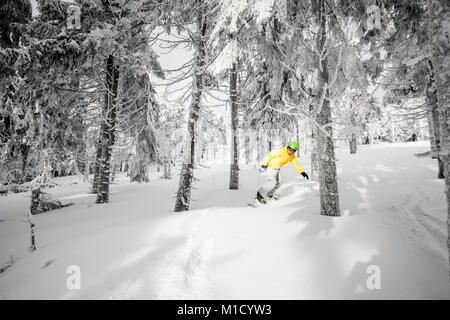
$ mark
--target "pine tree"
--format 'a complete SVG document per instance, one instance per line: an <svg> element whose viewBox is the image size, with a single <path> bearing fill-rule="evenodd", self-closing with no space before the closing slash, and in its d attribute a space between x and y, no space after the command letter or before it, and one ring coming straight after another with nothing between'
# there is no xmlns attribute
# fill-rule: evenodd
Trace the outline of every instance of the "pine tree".
<svg viewBox="0 0 450 320"><path fill-rule="evenodd" d="M450 127L448 119L450 119L450 73L449 68L450 46L448 28L443 28L443 26L448 26L450 22L450 2L443 0L430 0L428 3L429 14L428 18L430 23L429 26L431 48L433 53L432 59L433 65L436 71L435 78L436 86L437 102L440 120L440 129L441 147L440 154L444 165L445 186L447 199L448 227L448 235L447 244L450 252L450 146Z"/></svg>
<svg viewBox="0 0 450 320"><path fill-rule="evenodd" d="M119 89L122 72L138 77L149 72L161 77L161 70L152 51L148 46L148 33L155 27L161 6L146 1L134 0L123 5L117 1L63 3L58 0L39 0L39 17L20 28L23 35L20 48L0 49L0 66L12 65L18 75L16 84L21 90L2 90L8 97L1 103L3 114L16 114L20 116L7 123L13 130L5 136L7 153L16 156L17 152L22 152L22 167L28 167L29 176L41 175L45 180L54 172L66 174L81 169L68 166L70 158L75 158L74 163L80 165L81 154L88 157L90 146L82 144L91 143L87 130L88 126L98 127L101 132L97 150L97 160L94 165L94 191L99 186L99 202L105 202L109 177L112 146L118 126L122 124L122 118L127 116L127 111L137 114L136 107L130 107L130 102L121 100ZM70 28L70 6L79 6L82 20L79 27ZM135 128L145 124L138 120L128 124L129 133L142 132L141 128ZM137 109L146 111L151 106L146 102ZM24 147L18 149L16 141L26 141ZM90 168L84 164L85 175L89 173ZM103 103L103 112L97 107ZM154 95L149 90L148 97ZM30 152L39 149L43 152ZM103 78L102 73L108 74Z"/></svg>
<svg viewBox="0 0 450 320"><path fill-rule="evenodd" d="M160 160L163 164L164 170L163 179L172 179L172 169L175 163L181 160L179 154L180 156L183 146L182 141L185 133L181 125L182 122L185 116L184 108L178 105L170 103L166 101L161 103L161 112L160 119L156 128L156 142L157 154L160 155Z"/></svg>
<svg viewBox="0 0 450 320"><path fill-rule="evenodd" d="M100 142L101 154L99 159L98 190L96 203L105 203L109 202L109 190L112 147L115 141L115 132L117 108L116 102L118 93L119 69L116 61L113 55L109 55L106 64L106 86L104 102L103 117L103 122L101 126L101 138Z"/></svg>
<svg viewBox="0 0 450 320"><path fill-rule="evenodd" d="M132 105L126 103L121 114L122 122L120 126L122 132L125 132L132 142L132 146L129 146L133 151L127 161L129 165L128 174L130 181L143 182L149 182L148 169L151 164L157 162L162 153L157 150L157 126L161 123L160 114L160 107L155 98L155 92L148 76L143 74L140 78L130 77L123 89L126 93L126 99L131 101Z"/></svg>
<svg viewBox="0 0 450 320"><path fill-rule="evenodd" d="M450 5L448 1L442 0L430 0L426 1L386 1L385 7L392 7L390 19L384 19L383 23L390 20L394 27L380 40L378 34L367 34L372 43L379 42L385 45L385 50L396 58L402 59L396 75L406 75L412 71L414 87L410 85L404 89L405 95L423 88L428 99L427 109L422 111L429 120L431 139L438 126L439 137L434 134L434 145L439 139L440 149L437 153L442 164L446 191L448 212L448 223L450 219L450 195L449 158L450 152L448 147L449 143L449 133L450 103L449 99L450 75L448 68L448 59L450 51L448 28L443 27L450 24ZM411 50L414 54L419 53L415 57L411 57L409 52L397 50L399 43L406 37L412 48L418 48L418 50ZM450 222L449 225L447 245L450 253ZM415 39L416 43L411 43L411 39ZM436 104L438 117L436 117ZM438 147L435 145L435 152Z"/></svg>
<svg viewBox="0 0 450 320"><path fill-rule="evenodd" d="M239 187L239 149L237 129L238 129L238 115L237 92L237 66L234 62L230 71L230 86L231 118L231 140L232 146L230 170L230 178L229 189L233 190L237 190Z"/></svg>
<svg viewBox="0 0 450 320"><path fill-rule="evenodd" d="M22 31L20 26L28 23L31 19L32 14L31 9L31 4L29 0L5 0L0 5L0 48L2 52L0 56L0 142L6 144L6 150L0 147L0 151L4 151L5 157L0 163L6 175L5 179L16 179L10 176L14 169L10 164L16 155L17 149L22 157L20 171L21 173L14 182L23 182L26 178L26 167L30 148L28 144L23 142L26 129L22 128L16 128L15 123L23 119L17 119L13 112L14 99L21 81L17 76L14 66L8 58L8 54L14 55L14 52L9 49L19 47ZM14 141L18 147L15 151L13 147L9 148L6 143Z"/></svg>
<svg viewBox="0 0 450 320"><path fill-rule="evenodd" d="M207 4L202 0L195 0L193 4L193 8L196 13L195 18L195 32L191 35L194 48L194 65L192 73L193 80L192 85L191 101L189 110L187 143L186 145L185 158L181 168L179 185L176 195L175 212L179 212L188 211L191 198L192 185L194 178L195 150L196 148L196 126L199 118L201 107L201 103L204 87L205 62L206 58L205 38L210 27L208 19Z"/></svg>
<svg viewBox="0 0 450 320"><path fill-rule="evenodd" d="M419 1L409 1L402 4L396 3L395 7L397 14L390 17L396 27L396 32L382 38L381 42L388 52L388 57L384 63L394 70L384 75L387 91L390 99L400 101L398 108L405 119L413 119L417 120L426 117L428 122L431 149L433 156L438 162L438 177L443 179L443 163L439 156L440 142L439 130L434 130L434 127L440 128L436 102L437 101L435 84L434 67L430 58L431 54L428 43L428 24L425 18L426 3ZM421 105L412 102L419 97L427 100ZM404 19L406 15L408 19Z"/></svg>
<svg viewBox="0 0 450 320"><path fill-rule="evenodd" d="M321 213L322 215L339 216L340 214L336 167L335 155L331 122L331 110L329 98L329 86L331 81L329 73L328 61L326 43L327 39L327 24L330 23L327 16L327 10L325 0L319 0L317 10L319 27L317 41L317 50L320 54L319 58L318 95L322 100L318 106L316 121L321 130L317 130L317 138L319 170L319 174Z"/></svg>
<svg viewBox="0 0 450 320"><path fill-rule="evenodd" d="M142 78L142 74L152 72L161 77L161 69L147 43L149 31L145 28L151 25L154 29L155 25L153 19L158 14L157 3L153 5L144 1L135 0L123 5L118 1L111 0L103 3L97 10L104 13L102 20L96 21L99 16L89 12L86 19L87 39L102 49L95 53L95 59L100 62L100 66L104 66L106 76L104 81L99 81L104 84L105 91L103 102L102 118L94 168L93 192L97 192L97 203L104 203L109 201L109 187L112 164L112 148L116 140L116 132L119 124L117 120L118 114L122 117L126 116L125 110L136 113L143 110L144 114L154 105L148 101L153 94L148 85L136 79ZM120 82L130 77L130 73L136 81L136 86L142 90L149 90L144 95L144 101L136 108L136 101L142 101L138 96L135 101L131 103L125 98L120 97ZM142 141L152 134L149 130L149 123L140 124L144 126L130 132L140 131L134 138ZM96 25L97 29L92 31L90 25ZM81 11L86 12L88 8L83 6ZM134 84L130 84L127 89L132 88ZM130 124L133 129L137 124Z"/></svg>

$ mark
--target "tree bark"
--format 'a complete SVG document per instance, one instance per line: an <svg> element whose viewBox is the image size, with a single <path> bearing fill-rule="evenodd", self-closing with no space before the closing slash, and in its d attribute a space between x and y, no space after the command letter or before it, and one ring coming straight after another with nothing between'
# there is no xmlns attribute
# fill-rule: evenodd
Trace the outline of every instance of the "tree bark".
<svg viewBox="0 0 450 320"><path fill-rule="evenodd" d="M167 179L172 179L172 162L171 158L169 158L168 165L168 175Z"/></svg>
<svg viewBox="0 0 450 320"><path fill-rule="evenodd" d="M188 140L186 156L180 172L180 179L176 198L174 211L179 212L188 211L190 203L192 184L194 177L195 145L196 143L196 126L199 116L201 99L203 91L203 82L205 59L205 49L204 38L206 31L206 23L202 0L196 0L196 6L198 10L196 22L197 27L196 38L194 41L195 51L195 64L193 72L193 85L188 124Z"/></svg>
<svg viewBox="0 0 450 320"><path fill-rule="evenodd" d="M106 61L106 89L103 114L103 122L101 128L101 157L99 161L98 190L96 203L105 203L109 202L109 192L112 146L115 141L116 109L116 103L118 88L119 70L114 58L111 54Z"/></svg>
<svg viewBox="0 0 450 320"><path fill-rule="evenodd" d="M168 163L165 162L164 165L164 173L163 178L165 179L169 179L168 176Z"/></svg>
<svg viewBox="0 0 450 320"><path fill-rule="evenodd" d="M329 78L328 65L328 58L321 55L319 59L319 97L323 96L322 105L319 105L319 111L316 117L317 124L324 130L317 130L317 150L318 148L320 203L320 211L321 215L334 216L340 216L339 200L337 179L335 159L335 154L332 136L331 115L331 109L330 102L328 98L328 84ZM320 27L318 39L318 53L326 53L324 48L327 35L326 28L326 23L325 0L319 0L320 4L319 11L319 17Z"/></svg>
<svg viewBox="0 0 450 320"><path fill-rule="evenodd" d="M88 145L87 132L85 132L84 135L84 143L86 147L84 150L84 159L85 165L83 173L83 182L88 182L89 175L90 171L90 167L89 156Z"/></svg>
<svg viewBox="0 0 450 320"><path fill-rule="evenodd" d="M21 164L21 172L20 183L25 183L27 180L27 174L26 167L28 159L30 148L31 147L24 143L21 143L19 149L20 147L21 159L22 163Z"/></svg>
<svg viewBox="0 0 450 320"><path fill-rule="evenodd" d="M82 124L82 118L81 120L80 118L78 126L77 124L77 130L78 130L76 134L77 145L75 153L76 168L77 172L82 173L86 172L85 171L86 165L86 157L85 157L87 150L87 146L85 137L86 135L85 129Z"/></svg>
<svg viewBox="0 0 450 320"><path fill-rule="evenodd" d="M256 138L257 156L257 161L259 166L261 164L266 153L265 152L264 140L263 139L262 140L263 136L260 129L257 132Z"/></svg>
<svg viewBox="0 0 450 320"><path fill-rule="evenodd" d="M164 173L163 178L166 179L171 179L171 171L172 161L171 157L170 150L169 150L166 155L165 157L164 166Z"/></svg>
<svg viewBox="0 0 450 320"><path fill-rule="evenodd" d="M238 115L237 92L237 70L236 63L233 63L232 68L230 71L230 96L231 108L230 106L231 114L231 144L232 142L231 151L230 177L229 190L237 190L239 187L239 161L238 138L237 132L238 128Z"/></svg>
<svg viewBox="0 0 450 320"><path fill-rule="evenodd" d="M245 135L245 142L244 140L245 148L245 162L247 166L250 162L250 136L248 132Z"/></svg>
<svg viewBox="0 0 450 320"><path fill-rule="evenodd" d="M117 165L114 161L113 166L111 177L111 182L114 182L116 175Z"/></svg>
<svg viewBox="0 0 450 320"><path fill-rule="evenodd" d="M317 138L317 127L313 120L311 122L311 140L310 140L312 145L311 148L311 172L310 179L314 181L318 181L319 179L319 168L318 159ZM310 105L310 112L314 112L314 109L312 105Z"/></svg>
<svg viewBox="0 0 450 320"><path fill-rule="evenodd" d="M318 140L316 130L317 132L317 128L313 128L311 131L312 150L311 151L311 180L316 181L320 180L319 179L319 163L318 158L319 160L318 151Z"/></svg>
<svg viewBox="0 0 450 320"><path fill-rule="evenodd" d="M357 150L357 145L356 136L353 132L352 135L352 136L349 142L350 155L351 154L356 154Z"/></svg>
<svg viewBox="0 0 450 320"><path fill-rule="evenodd" d="M428 60L428 64L429 80L427 84L426 93L428 100L428 117L427 117L430 136L430 140L432 156L433 158L437 158L438 164L438 173L437 175L439 179L444 179L444 165L442 160L439 154L441 149L441 137L440 130L441 126L440 123L438 107L437 102L437 97L435 83L435 78L433 64L431 60Z"/></svg>
<svg viewBox="0 0 450 320"><path fill-rule="evenodd" d="M427 123L428 127L430 144L430 148L433 160L437 158L436 151L437 147L435 137L435 131L436 129L433 122L432 107L430 104L427 115ZM437 127L438 131L440 127Z"/></svg>
<svg viewBox="0 0 450 320"><path fill-rule="evenodd" d="M102 146L102 142L101 136L100 136L97 143L96 153L96 157L94 163L93 174L94 174L92 187L91 192L93 194L97 194L98 192L99 179L100 167L100 162L102 154L102 149L101 144ZM101 132L103 129L103 125L103 123L101 127L102 127Z"/></svg>
<svg viewBox="0 0 450 320"><path fill-rule="evenodd" d="M357 150L357 142L355 130L356 121L355 120L355 114L352 112L350 116L352 118L350 119L351 125L351 137L349 141L349 144L350 154L356 154Z"/></svg>

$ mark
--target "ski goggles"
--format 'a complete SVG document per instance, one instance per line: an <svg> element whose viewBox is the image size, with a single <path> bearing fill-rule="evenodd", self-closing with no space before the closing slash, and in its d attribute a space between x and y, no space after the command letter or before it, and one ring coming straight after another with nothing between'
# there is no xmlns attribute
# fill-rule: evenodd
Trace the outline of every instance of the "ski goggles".
<svg viewBox="0 0 450 320"><path fill-rule="evenodd" d="M287 149L295 153L296 151L297 150L290 148L288 145Z"/></svg>

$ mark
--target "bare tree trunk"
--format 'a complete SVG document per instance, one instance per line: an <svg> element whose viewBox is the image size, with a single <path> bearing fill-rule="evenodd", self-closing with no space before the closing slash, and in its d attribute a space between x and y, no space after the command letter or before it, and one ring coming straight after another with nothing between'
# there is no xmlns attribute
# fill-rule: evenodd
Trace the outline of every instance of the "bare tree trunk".
<svg viewBox="0 0 450 320"><path fill-rule="evenodd" d="M357 150L357 145L356 136L353 132L352 135L352 136L349 142L350 154L356 154Z"/></svg>
<svg viewBox="0 0 450 320"><path fill-rule="evenodd" d="M111 177L111 182L114 182L116 175L117 166L116 162L113 162L113 167Z"/></svg>
<svg viewBox="0 0 450 320"><path fill-rule="evenodd" d="M328 66L328 58L321 56L319 62L321 66L319 69L319 97L323 97L322 106L319 105L320 110L316 117L317 124L324 130L317 130L317 145L318 149L320 200L320 208L321 215L334 216L340 216L339 200L335 158L335 154L332 136L331 115L331 109L330 102L328 98L328 83L329 79ZM318 36L318 53L324 53L324 48L327 35L326 30L326 23L325 0L319 0L320 5L319 16L320 28Z"/></svg>
<svg viewBox="0 0 450 320"><path fill-rule="evenodd" d="M256 141L257 147L257 160L258 164L261 164L265 155L265 150L263 141L261 133L260 129L259 131L258 129Z"/></svg>
<svg viewBox="0 0 450 320"><path fill-rule="evenodd" d="M168 171L168 164L169 166L167 159L168 161L167 156L164 162L164 171L163 178L165 179L169 179L168 176L169 176Z"/></svg>
<svg viewBox="0 0 450 320"><path fill-rule="evenodd" d="M30 248L29 248L31 252L37 251L36 250L35 232L35 225L32 220L28 217L27 222L29 223L30 229Z"/></svg>
<svg viewBox="0 0 450 320"><path fill-rule="evenodd" d="M86 160L87 146L87 142L86 135L87 135L85 126L83 124L83 118L79 117L81 118L77 118L77 123L75 127L76 131L76 142L77 144L75 154L75 167L77 174L83 174L87 165Z"/></svg>
<svg viewBox="0 0 450 320"><path fill-rule="evenodd" d="M172 163L170 151L168 151L165 157L164 166L164 173L163 178L166 179L171 179L171 167Z"/></svg>
<svg viewBox="0 0 450 320"><path fill-rule="evenodd" d="M390 128L391 142L394 143L396 142L395 129L394 124L391 120L390 124Z"/></svg>
<svg viewBox="0 0 450 320"><path fill-rule="evenodd" d="M244 141L245 147L245 160L247 166L250 162L250 136L247 131L245 134L245 143Z"/></svg>
<svg viewBox="0 0 450 320"><path fill-rule="evenodd" d="M428 110L427 117L427 122L429 134L430 145L430 149L432 154L432 158L435 159L437 158L436 151L437 148L435 136L435 129L436 131L433 121L433 113L432 106L430 105ZM438 127L439 131L440 127Z"/></svg>
<svg viewBox="0 0 450 320"><path fill-rule="evenodd" d="M102 145L101 138L100 136L99 139L97 143L96 156L94 164L94 172L93 183L91 191L91 193L96 194L97 194L98 190L99 179L100 165L101 158L102 152L101 143Z"/></svg>
<svg viewBox="0 0 450 320"><path fill-rule="evenodd" d="M374 140L372 134L371 126L368 122L366 125L367 133L367 143L369 144L373 144Z"/></svg>
<svg viewBox="0 0 450 320"><path fill-rule="evenodd" d="M101 157L99 162L98 189L96 203L107 203L109 199L110 170L111 164L111 149L115 139L116 109L116 103L118 88L119 71L114 58L111 54L107 59L106 68L106 85L107 89L105 96L103 115L103 122L101 128Z"/></svg>
<svg viewBox="0 0 450 320"><path fill-rule="evenodd" d="M311 152L311 180L316 181L318 181L319 177L319 169L318 158L317 137L317 127L313 120L312 122L311 120L311 141L312 145ZM313 106L310 106L310 112L313 112Z"/></svg>
<svg viewBox="0 0 450 320"><path fill-rule="evenodd" d="M29 249L32 252L36 250L35 239L35 225L31 219L31 215L34 215L39 213L38 211L40 199L40 187L36 187L38 188L33 188L31 192L31 199L30 214L27 214L27 221L30 227L31 244Z"/></svg>
<svg viewBox="0 0 450 320"><path fill-rule="evenodd" d="M89 177L90 170L89 155L88 149L86 146L85 152L85 156L84 154L85 160L85 168L83 178L83 182L87 182Z"/></svg>
<svg viewBox="0 0 450 320"><path fill-rule="evenodd" d="M437 158L438 164L438 178L443 180L444 176L444 165L442 160L439 154L441 149L441 138L440 129L441 127L437 102L437 97L435 85L435 78L433 65L431 60L428 60L429 77L430 79L427 85L426 92L427 97L429 106L428 109L428 117L427 117L430 136L431 151L433 158Z"/></svg>
<svg viewBox="0 0 450 320"><path fill-rule="evenodd" d="M28 159L30 148L27 144L23 143L21 143L19 149L20 147L21 159L22 162L21 167L21 175L19 184L20 183L25 183L27 180L27 176L26 167Z"/></svg>
<svg viewBox="0 0 450 320"><path fill-rule="evenodd" d="M174 211L177 212L188 211L190 203L192 184L194 177L194 170L196 134L195 129L197 121L199 117L201 99L203 91L203 80L205 57L204 37L206 32L206 20L202 0L197 0L196 5L198 10L196 22L197 28L196 38L194 43L195 49L195 64L193 72L193 85L188 125L188 140L186 158L181 168L179 185L176 195L176 199Z"/></svg>
<svg viewBox="0 0 450 320"><path fill-rule="evenodd" d="M351 125L351 137L349 141L350 154L356 154L357 150L357 143L355 129L356 122L355 119L355 115L353 111L350 116L352 118L350 119Z"/></svg>
<svg viewBox="0 0 450 320"><path fill-rule="evenodd" d="M206 143L202 143L202 147L201 160L203 161L207 160L206 161L208 160L207 156Z"/></svg>
<svg viewBox="0 0 450 320"><path fill-rule="evenodd" d="M319 179L319 163L318 158L319 160L318 151L317 143L318 145L317 134L313 132L317 130L313 128L312 141L311 160L311 180L316 181L320 180Z"/></svg>
<svg viewBox="0 0 450 320"><path fill-rule="evenodd" d="M172 162L171 158L167 159L169 160L168 163L168 175L167 179L172 179Z"/></svg>
<svg viewBox="0 0 450 320"><path fill-rule="evenodd" d="M75 156L75 169L77 173L81 174L85 172L86 162L85 163L86 145L85 147L84 143L80 142L80 144L81 146L77 148Z"/></svg>
<svg viewBox="0 0 450 320"><path fill-rule="evenodd" d="M230 177L229 190L237 190L239 187L239 161L238 138L237 132L238 126L238 116L237 93L237 70L236 63L233 63L232 68L230 71L230 83L231 121L231 156L230 173Z"/></svg>

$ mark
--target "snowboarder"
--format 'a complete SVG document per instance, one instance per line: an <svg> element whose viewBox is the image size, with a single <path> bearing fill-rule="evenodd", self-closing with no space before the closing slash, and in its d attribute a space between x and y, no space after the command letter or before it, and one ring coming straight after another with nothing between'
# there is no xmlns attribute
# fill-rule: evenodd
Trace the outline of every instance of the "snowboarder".
<svg viewBox="0 0 450 320"><path fill-rule="evenodd" d="M309 180L308 176L300 166L297 161L294 153L298 150L298 145L296 142L292 142L285 146L270 152L264 157L262 165L259 171L266 177L256 193L256 200L265 205L266 201L263 195L266 194L268 199L273 199L275 193L281 185L280 178L280 168L288 162L291 162L297 172L305 178Z"/></svg>

